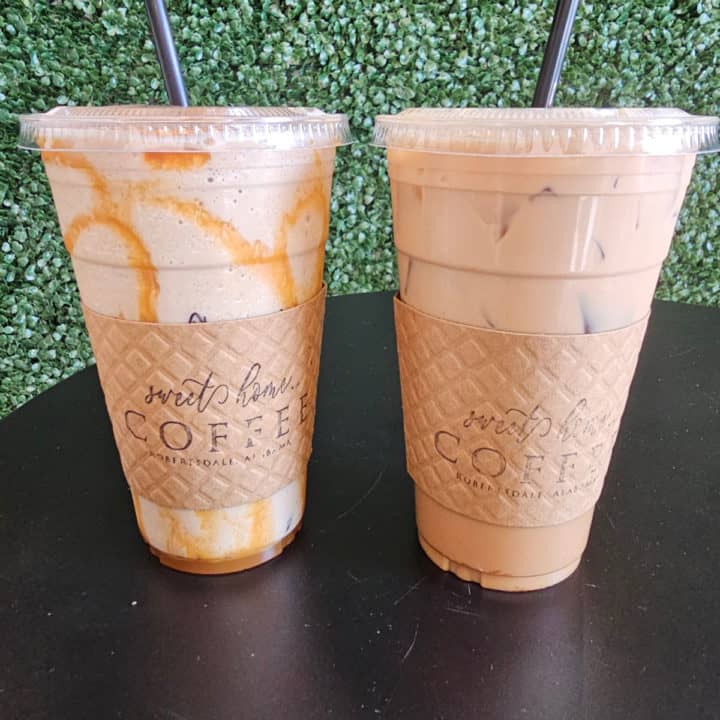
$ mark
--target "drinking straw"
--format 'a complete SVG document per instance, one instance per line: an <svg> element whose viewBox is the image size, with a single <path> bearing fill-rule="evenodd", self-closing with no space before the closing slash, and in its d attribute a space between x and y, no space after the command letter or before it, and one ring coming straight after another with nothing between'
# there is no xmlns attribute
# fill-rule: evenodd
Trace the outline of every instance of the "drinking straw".
<svg viewBox="0 0 720 720"><path fill-rule="evenodd" d="M151 28L153 39L162 73L170 105L183 106L188 106L188 99L175 46L164 0L144 0Z"/></svg>
<svg viewBox="0 0 720 720"><path fill-rule="evenodd" d="M553 102L570 38L579 0L558 0L555 10L549 37L545 49L542 63L532 103L532 107L551 107Z"/></svg>

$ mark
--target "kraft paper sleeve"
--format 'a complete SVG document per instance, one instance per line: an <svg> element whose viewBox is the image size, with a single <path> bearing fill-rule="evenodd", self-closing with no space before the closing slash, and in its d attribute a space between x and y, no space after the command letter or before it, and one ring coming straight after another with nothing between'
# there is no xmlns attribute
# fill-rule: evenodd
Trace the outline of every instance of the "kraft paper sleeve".
<svg viewBox="0 0 720 720"><path fill-rule="evenodd" d="M228 321L185 324L167 324L136 322L105 316L83 308L102 386L125 476L133 491L162 506L198 510L229 507L266 498L304 475L311 450L326 288L302 305L264 316Z"/></svg>
<svg viewBox="0 0 720 720"><path fill-rule="evenodd" d="M437 502L454 511L479 520L506 526L546 526L568 521L593 507L600 494L646 329L647 317L631 326L611 332L579 335L522 334L477 328L432 317L417 311L396 297L395 312L408 472L416 483Z"/></svg>

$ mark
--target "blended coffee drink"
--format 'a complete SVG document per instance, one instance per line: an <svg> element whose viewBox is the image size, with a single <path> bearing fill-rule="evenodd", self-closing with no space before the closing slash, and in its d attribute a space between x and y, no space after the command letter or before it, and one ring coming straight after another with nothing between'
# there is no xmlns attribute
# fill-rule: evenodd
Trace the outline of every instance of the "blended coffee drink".
<svg viewBox="0 0 720 720"><path fill-rule="evenodd" d="M230 572L258 564L278 554L295 536L303 515L324 302L323 273L335 148L349 139L346 117L303 108L191 108L126 106L99 108L64 108L21 118L22 146L40 149L51 187L65 243L71 256L109 410L142 535L164 564L192 572Z"/></svg>
<svg viewBox="0 0 720 720"><path fill-rule="evenodd" d="M439 566L486 587L507 590L529 590L555 584L574 572L583 552L624 406L662 262L666 257L697 153L717 143L717 119L691 116L679 110L497 109L416 109L377 118L376 141L387 148L400 285L396 309L408 468L416 484L417 521L421 545Z"/></svg>

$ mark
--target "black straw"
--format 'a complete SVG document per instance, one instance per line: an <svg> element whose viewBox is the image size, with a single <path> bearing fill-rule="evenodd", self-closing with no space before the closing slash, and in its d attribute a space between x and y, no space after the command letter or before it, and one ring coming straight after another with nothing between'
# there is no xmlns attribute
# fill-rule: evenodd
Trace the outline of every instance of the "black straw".
<svg viewBox="0 0 720 720"><path fill-rule="evenodd" d="M546 47L532 103L532 107L551 107L553 102L570 38L579 0L558 0L548 41Z"/></svg>
<svg viewBox="0 0 720 720"><path fill-rule="evenodd" d="M164 0L144 0L151 28L153 39L162 73L170 104L178 106L188 106L188 99L175 46Z"/></svg>

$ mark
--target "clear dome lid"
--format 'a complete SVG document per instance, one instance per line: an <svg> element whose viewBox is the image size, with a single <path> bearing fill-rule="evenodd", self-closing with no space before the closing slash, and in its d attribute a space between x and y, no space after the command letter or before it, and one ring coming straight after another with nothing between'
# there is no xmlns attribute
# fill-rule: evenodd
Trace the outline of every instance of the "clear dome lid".
<svg viewBox="0 0 720 720"><path fill-rule="evenodd" d="M185 152L207 151L218 152L251 149L268 149L319 148L343 145L351 141L347 117L342 114L328 114L315 108L293 107L193 107L121 105L100 107L58 107L45 113L20 115L20 148L36 150L46 148L61 150L144 152L162 151Z"/></svg>
<svg viewBox="0 0 720 720"><path fill-rule="evenodd" d="M477 155L511 156L520 155L560 156L589 155L660 155L711 152L719 149L719 118L710 116L696 116L674 108L631 108L609 109L577 108L521 108L517 109L487 108L446 109L442 108L419 108L405 110L395 115L377 116L373 144L393 149Z"/></svg>

